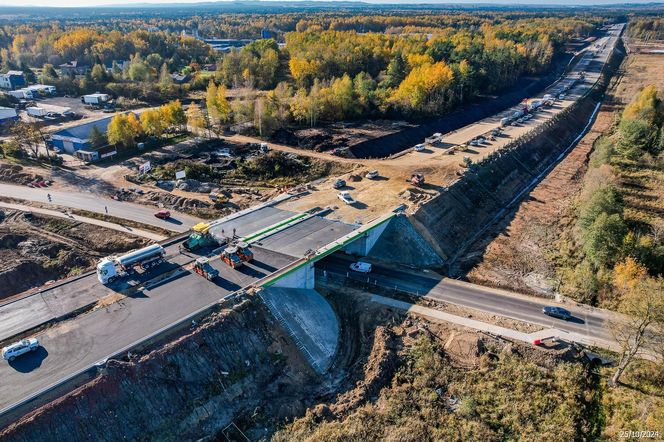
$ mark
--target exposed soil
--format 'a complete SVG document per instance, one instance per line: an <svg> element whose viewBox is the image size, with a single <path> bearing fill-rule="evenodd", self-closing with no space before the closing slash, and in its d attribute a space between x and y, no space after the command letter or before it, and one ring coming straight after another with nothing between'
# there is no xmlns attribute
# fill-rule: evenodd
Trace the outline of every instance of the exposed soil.
<svg viewBox="0 0 664 442"><path fill-rule="evenodd" d="M340 420L379 400L382 392L394 382L396 373L408 362L407 354L422 335L437 340L455 366L462 370L479 369L484 355L506 351L545 367L554 367L560 360L574 360L577 356L568 349L545 351L508 343L498 339L444 324L434 324L372 303L369 297L350 290L328 290L319 288L336 310L341 328L340 345L333 365L325 376L317 376L284 331L254 296L245 300L227 301L221 312L212 314L191 329L181 331L178 337L168 337L169 342L148 353L137 353L129 359L112 360L100 375L68 394L35 410L3 430L0 438L10 441L47 440L195 440L206 437L215 440L243 440L241 433L251 440L268 439L285 424L306 414L318 421Z"/></svg>
<svg viewBox="0 0 664 442"><path fill-rule="evenodd" d="M633 54L624 61L607 94L606 98L591 129L579 143L529 195L519 206L516 213L512 212L497 224L489 236L490 242L478 242L466 253L465 260L479 262L466 276L473 282L535 294L551 296L557 288L554 266L550 259L563 232L569 231L574 220L570 211L570 205L581 190L583 178L594 143L600 136L609 132L623 106L631 100L646 84L656 84L660 90L664 88L664 79L659 74L664 67L664 56ZM655 194L654 201L659 200Z"/></svg>
<svg viewBox="0 0 664 442"><path fill-rule="evenodd" d="M502 232L491 241L494 235L486 236L490 242L478 241L466 254L465 260L476 260L481 256L481 262L468 273L467 278L473 282L496 287L501 287L534 294L552 295L556 287L554 267L547 258L555 245L555 240L573 221L569 215L569 206L581 188L589 157L596 139L611 127L614 117L614 104L603 104L591 129L572 151L553 169L519 206L518 210L505 218L491 230Z"/></svg>
<svg viewBox="0 0 664 442"><path fill-rule="evenodd" d="M0 211L0 299L6 298L34 287L40 286L47 282L78 274L92 267L98 259L106 255L139 247L148 244L147 240L127 235L119 236L105 228L38 214L27 215L23 212L8 210Z"/></svg>
<svg viewBox="0 0 664 442"><path fill-rule="evenodd" d="M196 139L161 148L115 164L78 165L74 172L65 168L47 169L32 165L16 165L3 162L0 171L0 181L24 185L41 178L51 180L55 188L77 190L82 188L105 196L179 211L203 218L217 218L272 198L286 189L334 174L343 173L353 168L353 163L339 163L328 158L317 158L298 155L294 152L262 152L258 143L236 140L210 140ZM149 161L153 169L147 174L139 177L138 167ZM175 180L175 172L187 170L186 180Z"/></svg>
<svg viewBox="0 0 664 442"><path fill-rule="evenodd" d="M29 183L43 179L42 176L17 164L4 164L4 162L0 168L0 181L9 183L26 185Z"/></svg>
<svg viewBox="0 0 664 442"><path fill-rule="evenodd" d="M334 306L343 306L339 311L343 334L335 365L325 377L317 376L284 331L256 298L240 301L227 301L225 309L209 316L193 328L150 353L134 355L130 360L111 361L103 373L74 391L36 410L5 429L0 435L5 440L47 440L100 440L138 439L189 440L214 435L220 440L239 430L252 440L267 437L286 421L303 415L307 408L342 395L345 399L332 409L319 408L322 414L341 415L374 398L391 378L395 370L400 341L393 329L403 320L396 314L364 301L356 302L348 294L328 294ZM128 425L113 425L119 421Z"/></svg>
<svg viewBox="0 0 664 442"><path fill-rule="evenodd" d="M270 137L270 141L302 149L320 151L328 151L334 149L343 149L373 139L396 133L405 129L416 127L416 125L401 121L376 120L361 122L342 122L316 128L294 129L281 129L277 131Z"/></svg>

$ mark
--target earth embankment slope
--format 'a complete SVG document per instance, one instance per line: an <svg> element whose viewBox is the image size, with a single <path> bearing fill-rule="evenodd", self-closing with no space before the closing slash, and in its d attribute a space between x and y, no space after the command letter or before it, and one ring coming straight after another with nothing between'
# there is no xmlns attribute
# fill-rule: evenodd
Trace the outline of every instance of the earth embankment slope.
<svg viewBox="0 0 664 442"><path fill-rule="evenodd" d="M588 125L602 99L604 91L613 73L622 60L622 51L618 50L611 59L600 80L591 92L535 130L516 140L504 149L495 152L478 164L474 165L459 179L441 192L439 196L422 205L412 216L415 226L426 231L425 237L432 241L448 264L454 263L466 248L492 223L505 213L507 207L516 203L520 194L530 186L538 182L541 177L552 165L561 160L566 152ZM452 268L452 273L459 273L459 268Z"/></svg>

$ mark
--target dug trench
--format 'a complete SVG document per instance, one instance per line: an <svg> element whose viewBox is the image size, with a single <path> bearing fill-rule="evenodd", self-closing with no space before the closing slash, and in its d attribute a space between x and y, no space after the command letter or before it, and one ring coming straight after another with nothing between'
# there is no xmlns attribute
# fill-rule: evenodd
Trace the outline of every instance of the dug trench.
<svg viewBox="0 0 664 442"><path fill-rule="evenodd" d="M481 162L473 165L449 187L437 189L441 194L424 204L410 216L411 223L435 248L444 260L443 271L453 277L463 276L477 261L464 256L464 252L480 238L485 239L500 232L488 228L497 221L513 215L521 197L544 177L568 153L591 123L603 98L605 90L614 72L620 65L624 52L619 48L612 57L594 88L584 97L537 129L516 140L503 149L492 154ZM482 251L475 248L474 257L481 260Z"/></svg>

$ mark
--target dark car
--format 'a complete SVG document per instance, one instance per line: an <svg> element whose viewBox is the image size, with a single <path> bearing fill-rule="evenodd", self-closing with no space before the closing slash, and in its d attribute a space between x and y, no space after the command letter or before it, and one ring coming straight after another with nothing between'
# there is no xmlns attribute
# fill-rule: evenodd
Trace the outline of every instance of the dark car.
<svg viewBox="0 0 664 442"><path fill-rule="evenodd" d="M563 308L559 307L551 306L546 306L542 308L542 312L546 315L560 319L566 320L570 320L572 317L571 313L567 310Z"/></svg>
<svg viewBox="0 0 664 442"><path fill-rule="evenodd" d="M338 179L333 182L333 186L331 186L335 189L339 189L346 186L346 184L345 180L341 179Z"/></svg>

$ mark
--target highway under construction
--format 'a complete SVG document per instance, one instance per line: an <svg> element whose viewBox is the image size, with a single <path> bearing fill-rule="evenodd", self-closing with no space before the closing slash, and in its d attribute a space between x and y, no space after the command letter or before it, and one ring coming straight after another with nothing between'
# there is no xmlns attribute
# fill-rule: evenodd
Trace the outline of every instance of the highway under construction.
<svg viewBox="0 0 664 442"><path fill-rule="evenodd" d="M390 251L392 256L412 254L430 257L430 263L442 264L440 249L418 226L411 225L413 208L400 204L397 197L376 208L368 198L362 203L370 209L353 221L352 204L336 207L336 189L322 192L284 193L275 199L211 222L199 222L190 217L173 229L185 233L160 243L158 259L143 262L139 259L130 261L109 256L105 269L112 267L118 271L112 279L104 277L100 269L44 287L38 291L0 305L0 340L6 343L27 336L38 335L41 345L39 352L0 367L0 417L2 425L15 420L27 412L83 384L103 372L109 360L118 359L165 341L173 331L196 326L201 319L218 310L225 299L257 296L295 343L315 372L323 375L333 363L340 337L340 327L334 310L316 290L316 278L335 277L451 303L548 327L552 323L539 315L545 301L467 284L457 284L439 276L394 270L402 262L385 263L385 252L380 255L375 250ZM575 340L591 345L612 347L606 327L610 313L578 307L572 309L578 322L556 323L550 333L574 333ZM621 25L601 43L610 43L595 62L595 69L575 84L577 89L565 106L592 89L622 29ZM501 119L495 117L453 134L444 134L449 142L461 145ZM359 259L374 263L375 274L350 273L349 264ZM194 266L204 264L214 270L215 278ZM421 163L420 152L411 152L410 162ZM251 259L234 256L247 248L251 251ZM582 69L589 69L589 58L581 57ZM517 127L513 133L527 132L526 128ZM507 144L506 140L494 146L496 150ZM447 160L448 156L439 151L437 157ZM144 218L146 214L136 208L137 213Z"/></svg>

